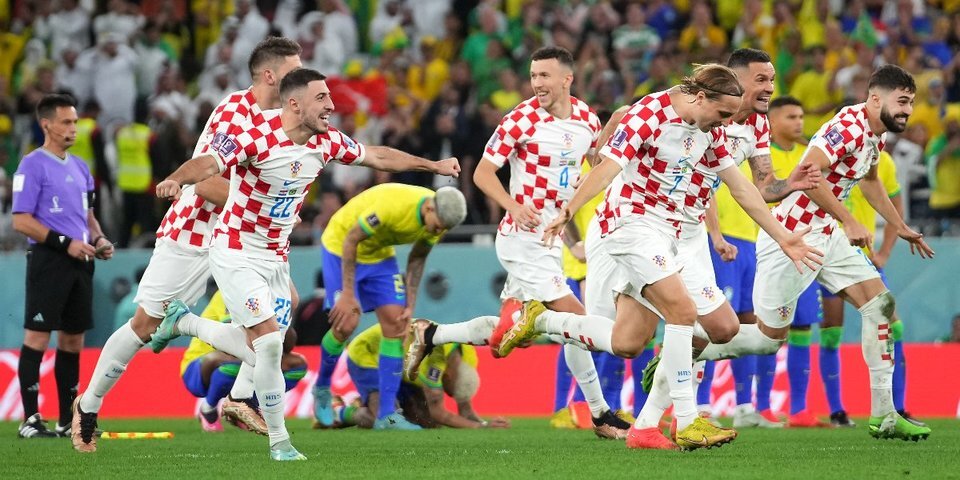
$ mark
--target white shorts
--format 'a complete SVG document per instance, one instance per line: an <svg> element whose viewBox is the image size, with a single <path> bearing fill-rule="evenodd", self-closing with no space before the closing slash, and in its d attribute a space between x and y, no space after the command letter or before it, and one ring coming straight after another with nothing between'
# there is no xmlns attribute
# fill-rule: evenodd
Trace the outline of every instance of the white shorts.
<svg viewBox="0 0 960 480"><path fill-rule="evenodd" d="M717 286L709 247L707 231L705 227L701 225L693 228L684 228L679 241L677 261L682 265L681 277L688 291L696 306L698 315L706 315L721 307L726 300L722 290Z"/></svg>
<svg viewBox="0 0 960 480"><path fill-rule="evenodd" d="M498 259L507 273L507 278L501 294L501 300L508 298L516 298L522 301L538 300L544 302L549 302L574 294L568 285L562 269L561 249L558 245L549 249L532 236L516 235L503 235L498 233L495 244Z"/></svg>
<svg viewBox="0 0 960 480"><path fill-rule="evenodd" d="M860 248L852 246L842 229L837 228L828 236L821 232L809 233L804 238L806 244L823 252L823 264L816 272L804 267L802 273L798 272L793 262L785 255L776 242L764 232L760 232L757 243L757 267L753 298L755 312L760 320L769 327L782 328L787 326L793 321L798 297L815 279L830 292L836 293L852 285L875 278L879 278L879 273Z"/></svg>
<svg viewBox="0 0 960 480"><path fill-rule="evenodd" d="M178 298L192 308L205 293L210 273L207 248L193 248L185 247L170 239L163 237L158 239L153 253L139 284L135 301L150 317L163 318L166 303Z"/></svg>
<svg viewBox="0 0 960 480"><path fill-rule="evenodd" d="M604 237L599 238L599 227L592 225L588 232L587 248L588 252L588 265L586 294L588 304L587 311L591 313L615 318L615 309L611 305L618 294L627 294L645 306L655 311L650 303L642 297L642 290L645 286L656 282L680 271L680 265L677 259L677 240L641 221L635 221L624 224ZM608 316L612 310L613 316Z"/></svg>
<svg viewBox="0 0 960 480"><path fill-rule="evenodd" d="M291 320L291 299L289 263L280 261L267 261L247 256L241 252L215 246L210 251L209 257L211 270L223 297L225 305L234 323L248 328L275 317L282 331L285 331Z"/></svg>

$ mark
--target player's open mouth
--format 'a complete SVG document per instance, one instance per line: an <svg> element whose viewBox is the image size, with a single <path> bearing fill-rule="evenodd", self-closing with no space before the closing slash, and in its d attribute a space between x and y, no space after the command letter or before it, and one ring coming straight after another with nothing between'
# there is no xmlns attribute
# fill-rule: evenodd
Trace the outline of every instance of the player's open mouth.
<svg viewBox="0 0 960 480"><path fill-rule="evenodd" d="M767 103L770 101L770 96L761 96L756 99L760 102Z"/></svg>

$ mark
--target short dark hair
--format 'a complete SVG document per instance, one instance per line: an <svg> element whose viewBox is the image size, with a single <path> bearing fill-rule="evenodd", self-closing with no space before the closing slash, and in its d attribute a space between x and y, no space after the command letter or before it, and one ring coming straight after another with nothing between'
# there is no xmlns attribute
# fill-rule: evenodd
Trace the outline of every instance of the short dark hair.
<svg viewBox="0 0 960 480"><path fill-rule="evenodd" d="M258 71L264 68L267 63L278 62L287 57L301 54L301 46L296 42L288 38L282 37L270 36L265 39L256 45L250 56L248 66L251 76L255 77Z"/></svg>
<svg viewBox="0 0 960 480"><path fill-rule="evenodd" d="M890 64L886 64L876 69L872 74L869 80L868 87L868 91L877 88L888 90L902 89L912 93L916 93L916 84L912 75L904 69L896 65Z"/></svg>
<svg viewBox="0 0 960 480"><path fill-rule="evenodd" d="M771 63L771 58L767 53L761 50L752 48L741 48L732 52L726 64L730 69L747 67L753 63Z"/></svg>
<svg viewBox="0 0 960 480"><path fill-rule="evenodd" d="M773 110L779 108L787 106L797 106L802 108L802 104L799 100L794 97L790 96L781 96L772 100L769 105L769 110Z"/></svg>
<svg viewBox="0 0 960 480"><path fill-rule="evenodd" d="M38 121L41 119L51 119L55 116L57 108L76 107L76 102L72 96L65 94L46 94L38 103L36 109L36 114Z"/></svg>
<svg viewBox="0 0 960 480"><path fill-rule="evenodd" d="M561 47L547 46L534 51L531 57L531 61L555 59L562 64L572 69L574 66L574 60L572 54L567 50Z"/></svg>
<svg viewBox="0 0 960 480"><path fill-rule="evenodd" d="M307 68L298 68L291 71L281 79L279 91L281 99L286 99L295 90L305 87L311 82L325 80L326 76L315 70Z"/></svg>

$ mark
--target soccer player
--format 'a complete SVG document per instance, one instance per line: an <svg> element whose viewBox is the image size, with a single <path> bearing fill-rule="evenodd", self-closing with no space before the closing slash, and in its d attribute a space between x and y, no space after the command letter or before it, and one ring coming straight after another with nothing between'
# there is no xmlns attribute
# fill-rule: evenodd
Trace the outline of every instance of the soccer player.
<svg viewBox="0 0 960 480"><path fill-rule="evenodd" d="M472 399L479 387L480 379L477 373L478 358L474 346L451 343L436 349L422 362L415 378L411 380L404 378L399 388L396 398L407 421L425 428L444 426L455 428L510 428L509 420L499 417L486 421L479 418L473 408ZM347 348L347 369L361 398L361 407L353 410L348 407L342 410L335 422L338 426L357 425L362 428L374 428L379 403L384 401L380 393L379 363L384 358L378 354L382 346L383 335L381 325L375 324L362 332L352 340ZM455 399L458 413L448 411L444 405L444 393Z"/></svg>
<svg viewBox="0 0 960 480"><path fill-rule="evenodd" d="M287 255L289 248L288 236L294 225L307 190L324 166L331 161L347 164L360 164L387 171L422 170L456 177L460 166L455 158L435 162L413 156L388 147L364 147L330 126L328 120L334 108L323 74L303 68L289 72L281 81L280 92L283 109L266 112L244 126L230 126L226 132L218 132L210 145L210 153L190 160L157 186L158 197L175 198L183 185L196 183L235 167L227 203L214 231L210 252L210 267L234 321L245 328L208 330L209 326L222 324L206 321L190 313L184 302L174 301L166 308L166 316L150 341L157 352L180 333L198 336L212 345L253 365L255 389L268 431L271 459L281 461L306 459L290 443L283 419L283 381L280 369L282 331L288 327L291 307ZM249 338L253 352L246 347Z"/></svg>
<svg viewBox="0 0 960 480"><path fill-rule="evenodd" d="M186 388L195 397L204 399L200 404L198 416L203 432L218 432L222 431L218 406L221 399L226 397L237 378L238 372L242 362L237 358L225 353L217 351L211 346L198 338L193 338L183 355L180 366L180 374ZM287 329L284 339L281 365L286 391L292 390L306 374L307 362L305 358L292 350L296 342L296 332L292 329ZM230 322L231 317L223 300L222 294L218 291L213 296L200 316L206 319L226 323ZM240 427L250 428L241 422Z"/></svg>
<svg viewBox="0 0 960 480"><path fill-rule="evenodd" d="M866 200L878 213L895 226L898 236L910 242L912 252L931 259L934 253L919 234L906 225L887 196L877 175L877 163L884 146L887 131L902 132L910 115L916 87L912 75L896 65L886 65L879 68L870 76L867 102L844 108L820 128L806 150L801 163L811 163L826 172L826 184L806 193L794 193L773 210L778 219L788 230L805 232L812 228L807 240L824 250L826 255L822 267L813 272L792 272L785 258L773 249L769 237L761 234L758 240L758 276L770 280L758 285L754 292L754 303L760 322L760 332L741 332L739 338L724 345L708 347L702 356L706 358L753 353L770 353L764 346L771 340L782 343L795 311L797 297L814 279L858 308L862 317L862 351L870 373L871 397L871 414L868 424L870 434L877 438L923 439L929 436L931 429L906 420L896 412L892 396L894 353L890 325L894 319L895 302L876 269L858 247L872 245L872 235L842 204L854 186L859 184Z"/></svg>
<svg viewBox="0 0 960 480"><path fill-rule="evenodd" d="M498 259L508 275L501 295L503 326L495 330L489 341L495 348L499 338L510 325L511 310L520 306L518 301L543 300L550 309L583 314L585 309L566 283L562 268L560 248L541 244L543 225L553 220L572 195L578 175L578 166L584 157L593 155L601 128L598 117L585 102L569 94L573 79L573 57L567 50L555 47L544 47L531 54L530 79L535 96L521 103L504 117L486 145L485 152L474 173L474 181L480 189L507 211L499 226L495 244ZM612 413L604 398L591 352L573 345L563 346L567 364L580 387L588 404L596 433L603 437L624 438L629 425ZM418 321L407 369L408 376L429 348L448 341L464 342L463 337L434 337L437 326ZM495 173L507 163L510 167L510 191L506 191ZM461 331L485 325L478 319L475 324L468 322Z"/></svg>
<svg viewBox="0 0 960 480"><path fill-rule="evenodd" d="M135 354L151 337L164 316L164 304L178 297L191 306L203 295L210 274L207 255L211 231L221 210L216 204L222 204L227 198L229 171L225 171L224 178L213 178L184 190L169 208L157 232L156 246L138 289L136 314L129 322L114 332L105 343L86 391L77 397L73 413L72 438L74 448L82 453L96 451L96 440L93 436L103 399L120 377ZM250 120L262 114L264 109L280 106L278 89L281 78L289 71L300 66L300 45L289 39L271 37L258 44L252 53L248 65L254 83L249 89L234 92L222 101L210 116L194 151L195 156L207 151L215 133L231 124ZM233 409L250 428L266 433L266 427L254 408L243 402L235 402ZM249 384L249 394L233 398L247 398L252 396L253 386ZM242 379L236 383L248 386Z"/></svg>
<svg viewBox="0 0 960 480"><path fill-rule="evenodd" d="M374 311L383 330L382 343L379 349L379 407L374 429L420 429L395 411L395 400L399 386L403 359L402 338L409 326L418 296L419 287L427 256L446 231L459 225L466 217L466 202L461 192L451 187L442 187L435 192L423 187L392 183L372 187L353 198L334 214L321 238L322 271L326 290L332 293L325 298L331 326L321 342L320 373L313 391L315 420L323 427L333 426L332 398L330 392L332 372L348 338L356 329L361 312ZM400 274L394 245L412 244L408 259L405 278Z"/></svg>
<svg viewBox="0 0 960 480"><path fill-rule="evenodd" d="M680 267L676 253L686 208L701 189L711 189L700 169L719 175L730 187L733 194L762 227L770 229L798 266L816 260L815 252L803 244L799 234L790 234L771 218L757 189L733 167L733 162L724 145L726 137L721 124L739 110L743 90L734 72L725 66L712 64L699 66L678 86L645 97L631 107L602 151L603 161L588 175L559 216L545 229L544 242L550 243L584 201L608 186L605 200L587 234L587 261L592 273L587 278L587 303L600 299L596 313L587 316L546 311L538 301L525 304L519 320L504 337L499 349L503 355L538 331L562 335L567 341L626 357L637 356L651 340L657 324L656 310L667 321L662 352L665 365L665 387L670 389L667 404L652 405L652 394L626 440L629 448L675 449L679 446L663 436L657 427L671 396L678 423L677 442L683 448L697 448L730 442L736 432L719 428L698 417L690 384L692 365L692 334L698 310L679 275ZM615 312L609 308L611 295L615 295Z"/></svg>
<svg viewBox="0 0 960 480"><path fill-rule="evenodd" d="M88 166L81 158L67 151L76 142L78 117L73 98L67 95L51 94L42 96L36 107L36 117L45 137L42 146L24 156L13 178L12 226L27 237L29 244L27 253L24 334L17 370L24 416L18 430L18 438L54 438L70 434L70 408L76 396L85 331L93 327L92 309L94 260L109 260L113 254L113 245L104 235L92 207L95 188ZM48 429L39 412L39 395L41 363L53 331L57 331L57 351L53 367L59 403L59 420L54 430Z"/></svg>

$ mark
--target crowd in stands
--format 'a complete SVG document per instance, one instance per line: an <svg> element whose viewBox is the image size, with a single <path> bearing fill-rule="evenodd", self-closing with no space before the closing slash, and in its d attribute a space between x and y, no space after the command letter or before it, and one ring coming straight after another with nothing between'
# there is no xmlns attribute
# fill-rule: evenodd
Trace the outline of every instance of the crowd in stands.
<svg viewBox="0 0 960 480"><path fill-rule="evenodd" d="M533 94L526 78L530 53L542 45L561 45L575 54L576 64L574 94L586 101L605 119L610 111L641 96L675 85L693 63L723 62L731 49L750 46L770 52L777 70L776 95L793 95L805 105L808 136L865 85L872 68L884 63L898 63L916 76L918 91L908 130L888 143L904 188L911 222L929 235L960 235L960 0L674 0L481 0L55 0L0 0L0 248L17 248L22 239L9 228L10 177L22 155L43 142L32 111L43 94L68 91L77 99L82 120L74 153L87 160L99 185L98 215L122 246L149 246L167 202L154 199L152 188L188 157L211 109L228 93L251 84L246 62L253 47L267 35L283 35L301 42L303 64L327 73L338 112L332 123L363 143L388 145L434 159L458 156L464 171L458 183L470 203L468 224L497 223L502 213L475 188L470 178L485 144L503 114ZM350 197L374 183L390 180L439 188L452 180L419 173L383 174L360 168L334 166L322 176L320 188L314 188L292 241L299 244L314 244L331 214Z"/></svg>

